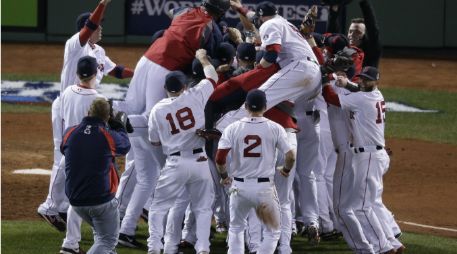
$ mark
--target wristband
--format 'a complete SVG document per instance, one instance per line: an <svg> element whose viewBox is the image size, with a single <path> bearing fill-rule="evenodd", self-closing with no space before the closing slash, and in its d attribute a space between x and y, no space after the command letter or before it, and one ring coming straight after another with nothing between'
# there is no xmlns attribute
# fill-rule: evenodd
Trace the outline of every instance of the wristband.
<svg viewBox="0 0 457 254"><path fill-rule="evenodd" d="M226 172L222 173L220 173L220 175L223 181L224 180L227 178L228 178L228 173Z"/></svg>

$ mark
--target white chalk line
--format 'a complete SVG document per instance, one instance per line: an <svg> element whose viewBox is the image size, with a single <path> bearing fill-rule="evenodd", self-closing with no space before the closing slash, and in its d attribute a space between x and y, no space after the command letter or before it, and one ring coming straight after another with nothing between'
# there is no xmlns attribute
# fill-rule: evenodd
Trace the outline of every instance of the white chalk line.
<svg viewBox="0 0 457 254"><path fill-rule="evenodd" d="M406 224L408 225L415 226L419 227L432 229L446 231L452 232L456 232L457 234L457 229L441 227L439 227L428 225L420 224L411 222L403 221L397 221L400 223Z"/></svg>

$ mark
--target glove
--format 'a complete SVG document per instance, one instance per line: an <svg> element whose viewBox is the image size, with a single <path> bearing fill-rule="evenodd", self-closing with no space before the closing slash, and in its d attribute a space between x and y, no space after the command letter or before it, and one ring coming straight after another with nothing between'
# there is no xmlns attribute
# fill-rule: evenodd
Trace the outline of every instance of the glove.
<svg viewBox="0 0 457 254"><path fill-rule="evenodd" d="M322 66L321 71L323 74L327 74L336 72L341 71L345 71L351 67L352 67L354 63L352 57L352 55L347 55L351 52L342 50L335 54L333 58L330 59Z"/></svg>
<svg viewBox="0 0 457 254"><path fill-rule="evenodd" d="M205 138L207 140L213 140L218 139L220 138L222 134L219 130L215 129L197 129L196 134L201 137Z"/></svg>
<svg viewBox="0 0 457 254"><path fill-rule="evenodd" d="M318 7L315 5L313 5L308 11L303 20L301 25L300 26L300 30L305 36L309 36L315 29L316 22L318 11Z"/></svg>

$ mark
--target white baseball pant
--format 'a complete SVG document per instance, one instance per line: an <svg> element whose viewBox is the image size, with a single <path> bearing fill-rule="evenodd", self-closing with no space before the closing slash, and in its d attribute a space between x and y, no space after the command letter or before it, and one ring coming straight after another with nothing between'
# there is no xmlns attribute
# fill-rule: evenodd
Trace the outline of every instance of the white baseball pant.
<svg viewBox="0 0 457 254"><path fill-rule="evenodd" d="M191 208L195 214L197 226L197 240L195 247L197 253L204 251L209 252L209 240L212 212L211 208L214 200L214 191L213 182L207 161L197 161L197 158L203 154L194 154L181 151L181 156L168 156L164 167L161 171L149 212L149 229L148 248L150 252L158 252L162 247L161 239L163 234L163 227L164 219L168 211L175 202L176 199L183 190L190 194L191 202Z"/></svg>

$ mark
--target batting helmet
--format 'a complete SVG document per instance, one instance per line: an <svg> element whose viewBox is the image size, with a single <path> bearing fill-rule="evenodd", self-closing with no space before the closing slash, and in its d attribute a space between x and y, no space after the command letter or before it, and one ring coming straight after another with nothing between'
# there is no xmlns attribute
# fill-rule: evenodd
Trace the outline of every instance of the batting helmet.
<svg viewBox="0 0 457 254"><path fill-rule="evenodd" d="M202 2L202 6L203 6L210 12L214 14L219 16L223 16L225 13L230 7L230 1L228 0L203 0Z"/></svg>

